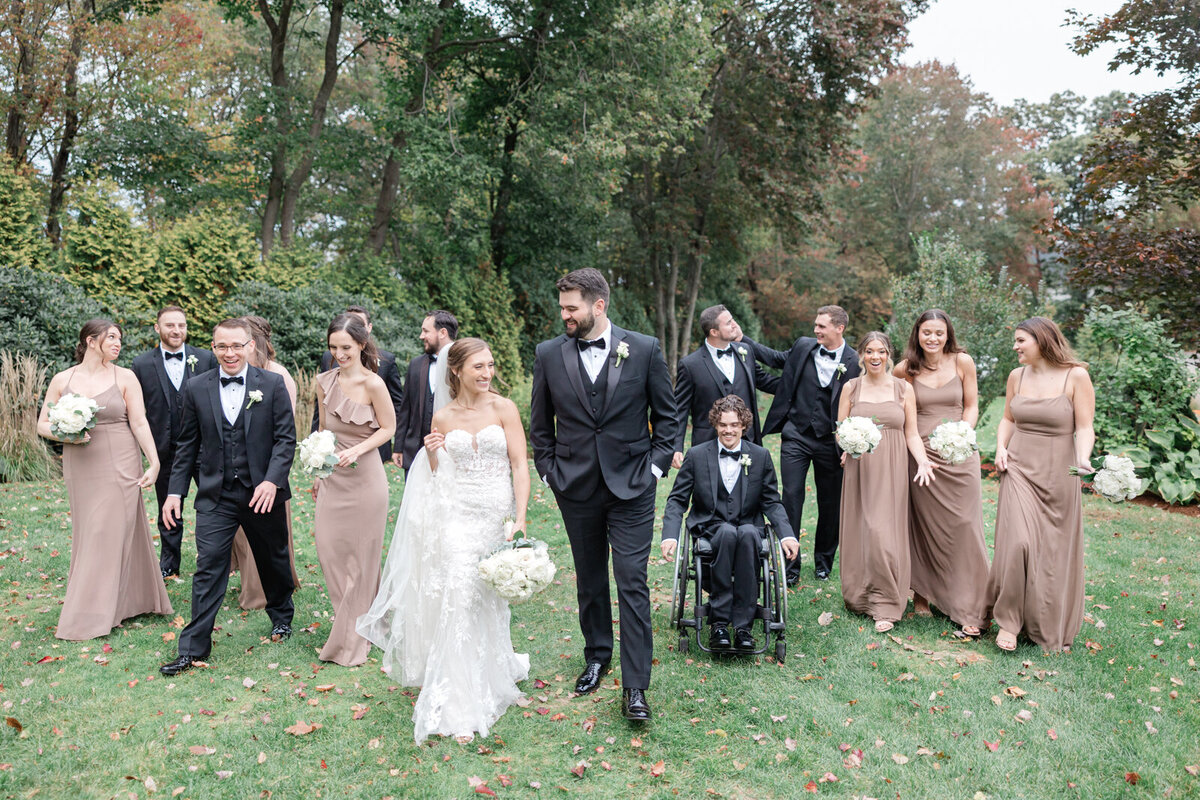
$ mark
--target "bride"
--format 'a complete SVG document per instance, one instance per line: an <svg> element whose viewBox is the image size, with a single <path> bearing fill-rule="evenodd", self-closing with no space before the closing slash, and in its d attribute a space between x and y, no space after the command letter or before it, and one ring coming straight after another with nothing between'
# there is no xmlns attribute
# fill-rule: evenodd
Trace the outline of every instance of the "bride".
<svg viewBox="0 0 1200 800"><path fill-rule="evenodd" d="M529 656L512 652L508 604L480 581L476 564L506 539L505 520L514 520L508 538L525 528L530 485L525 436L515 404L493 391L494 361L486 341L465 337L444 348L438 361L445 366L436 389L431 431L411 467L380 587L369 611L358 620L357 631L383 650L383 669L406 685L422 687L413 712L414 738L418 744L431 735L452 736L463 742L487 733L491 725L523 694L515 683L528 677Z"/></svg>

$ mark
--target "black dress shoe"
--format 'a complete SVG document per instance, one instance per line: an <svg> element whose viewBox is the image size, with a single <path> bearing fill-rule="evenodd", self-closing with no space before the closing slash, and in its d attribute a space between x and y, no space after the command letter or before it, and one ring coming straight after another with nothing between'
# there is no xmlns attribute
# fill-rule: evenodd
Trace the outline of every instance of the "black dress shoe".
<svg viewBox="0 0 1200 800"><path fill-rule="evenodd" d="M798 585L799 581L799 573L794 573L788 572L785 577L787 586L792 587Z"/></svg>
<svg viewBox="0 0 1200 800"><path fill-rule="evenodd" d="M829 569L823 568L817 568L815 574L817 580L828 580L830 573Z"/></svg>
<svg viewBox="0 0 1200 800"><path fill-rule="evenodd" d="M290 625L286 623L282 623L273 627L270 638L272 642L281 642L289 639L292 635L292 629Z"/></svg>
<svg viewBox="0 0 1200 800"><path fill-rule="evenodd" d="M575 693L581 695L590 693L596 690L599 686L604 672L608 666L607 662L592 661L587 663L586 667L579 676L575 685Z"/></svg>
<svg viewBox="0 0 1200 800"><path fill-rule="evenodd" d="M177 575L177 570L172 570L165 568L161 568L161 575L164 581L172 577Z"/></svg>
<svg viewBox="0 0 1200 800"><path fill-rule="evenodd" d="M752 651L757 649L757 642L753 637L749 629L743 628L737 628L735 632L733 645L734 649L744 651Z"/></svg>
<svg viewBox="0 0 1200 800"><path fill-rule="evenodd" d="M731 640L728 628L726 623L714 623L710 629L709 644L709 649L728 649L731 645Z"/></svg>
<svg viewBox="0 0 1200 800"><path fill-rule="evenodd" d="M181 655L174 660L165 664L160 667L160 673L167 676L173 676L190 669L193 667L193 660L191 656Z"/></svg>
<svg viewBox="0 0 1200 800"><path fill-rule="evenodd" d="M639 722L646 722L650 720L651 712L643 689L623 689L622 711L623 715L627 720Z"/></svg>

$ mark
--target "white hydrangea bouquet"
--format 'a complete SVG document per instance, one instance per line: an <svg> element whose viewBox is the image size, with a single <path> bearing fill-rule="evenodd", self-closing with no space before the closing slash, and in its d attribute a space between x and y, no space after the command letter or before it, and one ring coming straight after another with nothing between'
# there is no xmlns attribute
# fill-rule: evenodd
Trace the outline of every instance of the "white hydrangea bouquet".
<svg viewBox="0 0 1200 800"><path fill-rule="evenodd" d="M836 441L841 449L856 459L867 453L871 453L880 442L882 425L876 423L870 418L859 416L850 416L838 423L836 434Z"/></svg>
<svg viewBox="0 0 1200 800"><path fill-rule="evenodd" d="M966 422L961 420L955 422L945 421L938 425L931 434L929 438L930 447L944 460L950 464L961 464L968 460L978 449L975 430Z"/></svg>
<svg viewBox="0 0 1200 800"><path fill-rule="evenodd" d="M325 430L312 433L301 442L298 447L298 461L303 472L317 479L322 479L332 474L339 460L336 454L337 446L337 439L331 431Z"/></svg>
<svg viewBox="0 0 1200 800"><path fill-rule="evenodd" d="M1115 503L1132 499L1140 495L1145 490L1145 482L1136 476L1134 464L1130 458L1108 455L1102 458L1102 466L1091 475L1091 489L1105 499ZM1078 467L1071 467L1069 471L1073 475L1080 475Z"/></svg>
<svg viewBox="0 0 1200 800"><path fill-rule="evenodd" d="M556 568L549 556L546 543L533 539L522 538L504 543L478 564L478 573L484 582L498 595L511 604L523 603L546 588L555 577ZM506 532L511 529L511 523L506 521Z"/></svg>
<svg viewBox="0 0 1200 800"><path fill-rule="evenodd" d="M67 393L61 396L59 400L47 407L51 431L58 439L72 443L84 443L88 431L94 427L98 411L102 409L93 399L80 395Z"/></svg>

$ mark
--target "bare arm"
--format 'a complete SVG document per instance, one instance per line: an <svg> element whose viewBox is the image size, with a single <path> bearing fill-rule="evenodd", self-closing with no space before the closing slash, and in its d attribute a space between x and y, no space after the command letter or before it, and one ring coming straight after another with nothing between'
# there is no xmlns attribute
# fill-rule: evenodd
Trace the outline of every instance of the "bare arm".
<svg viewBox="0 0 1200 800"><path fill-rule="evenodd" d="M1008 457L1007 448L1015 429L1015 423L1011 411L1011 405L1016 389L1017 376L1021 368L1017 368L1010 373L1006 385L1006 392L1004 414L998 426L997 437L997 446L995 460L996 466L999 471L1007 470Z"/></svg>
<svg viewBox="0 0 1200 800"><path fill-rule="evenodd" d="M904 431L906 443L910 453L918 465L918 469L913 481L923 486L927 485L933 478L933 465L927 456L923 442L917 427L917 412L915 398L915 392L905 383L903 393L903 404L905 415Z"/></svg>
<svg viewBox="0 0 1200 800"><path fill-rule="evenodd" d="M894 368L892 372L893 377L903 380L907 382L912 383L907 372L907 360L905 359L898 363Z"/></svg>
<svg viewBox="0 0 1200 800"><path fill-rule="evenodd" d="M530 478L528 462L526 437L516 405L507 399L503 399L496 402L505 436L512 475L516 517L509 539L518 531L525 532L528 503L530 492Z"/></svg>
<svg viewBox="0 0 1200 800"><path fill-rule="evenodd" d="M446 415L444 410L440 410L434 413L431 422L431 432L424 437L423 443L430 466L431 472L436 473L438 465L436 451L444 446L444 435L440 432L440 428L446 425Z"/></svg>
<svg viewBox="0 0 1200 800"><path fill-rule="evenodd" d="M154 484L161 468L153 436L146 417L144 401L140 383L131 371L118 367L117 376L127 410L129 426L143 454L149 463L149 467L138 482L139 488L146 488Z"/></svg>
<svg viewBox="0 0 1200 800"><path fill-rule="evenodd" d="M853 382L858 379L853 379L847 383L840 395L837 416L837 422L841 422L849 416L851 405L851 397L854 393L852 389L856 384Z"/></svg>
<svg viewBox="0 0 1200 800"><path fill-rule="evenodd" d="M977 425L979 414L979 402L977 372L975 362L967 353L958 353L957 365L961 382L963 387L963 419L973 428Z"/></svg>
<svg viewBox="0 0 1200 800"><path fill-rule="evenodd" d="M391 440L394 434L396 425L394 408L385 383L377 374L370 374L367 379L366 386L370 403L374 411L379 427L373 434L362 442L339 452L339 466L348 466L354 463L363 455L374 451ZM322 428L325 423L325 412L322 408L321 417Z"/></svg>
<svg viewBox="0 0 1200 800"><path fill-rule="evenodd" d="M1095 441L1093 424L1095 409L1095 391L1088 372L1083 368L1073 368L1070 379L1075 428L1075 463L1081 471L1092 472L1090 460Z"/></svg>
<svg viewBox="0 0 1200 800"><path fill-rule="evenodd" d="M70 370L58 373L53 377L47 390L46 396L40 411L37 427L38 436L55 441L62 441L52 433L48 417L49 412L48 407L60 399L68 379L66 373Z"/></svg>

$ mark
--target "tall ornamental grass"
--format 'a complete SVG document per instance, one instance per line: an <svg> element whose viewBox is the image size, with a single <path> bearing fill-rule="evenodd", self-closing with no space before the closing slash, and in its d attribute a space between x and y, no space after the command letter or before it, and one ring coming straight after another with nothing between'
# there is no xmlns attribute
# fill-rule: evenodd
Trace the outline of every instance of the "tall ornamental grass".
<svg viewBox="0 0 1200 800"><path fill-rule="evenodd" d="M37 421L41 400L47 384L47 370L32 355L15 355L8 351L0 351L0 482L39 481L54 478L61 474L60 462L37 433Z"/></svg>

